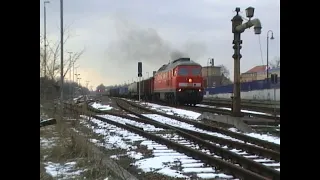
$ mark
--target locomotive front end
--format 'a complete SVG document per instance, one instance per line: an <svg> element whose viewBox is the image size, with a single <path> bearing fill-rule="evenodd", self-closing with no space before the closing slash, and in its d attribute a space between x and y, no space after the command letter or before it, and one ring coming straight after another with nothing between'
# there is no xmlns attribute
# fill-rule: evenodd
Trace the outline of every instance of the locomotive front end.
<svg viewBox="0 0 320 180"><path fill-rule="evenodd" d="M183 104L190 104L194 105L199 103L202 102L203 98L203 79L201 75L201 66L181 66L177 69L178 73L176 95L177 101L178 101Z"/></svg>

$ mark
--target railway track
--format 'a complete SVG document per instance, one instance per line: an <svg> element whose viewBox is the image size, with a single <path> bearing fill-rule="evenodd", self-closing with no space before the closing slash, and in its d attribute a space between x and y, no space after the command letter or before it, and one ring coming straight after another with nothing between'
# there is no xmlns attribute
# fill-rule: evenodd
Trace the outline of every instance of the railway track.
<svg viewBox="0 0 320 180"><path fill-rule="evenodd" d="M127 103L140 109L141 109L145 110L154 114L156 114L175 120L185 123L189 124L197 128L204 130L218 133L243 141L248 143L253 144L269 149L279 152L280 152L280 146L281 145L270 142L259 139L242 134L241 133L233 132L229 130L214 126L206 124L202 122L191 120L176 116L153 110L130 101L124 101Z"/></svg>
<svg viewBox="0 0 320 180"><path fill-rule="evenodd" d="M184 106L185 109L187 109L200 112L208 112L220 114L225 115L231 115L231 111L227 109L216 108L206 107L198 107L200 106L190 107ZM279 124L280 119L279 114L275 114L277 115L275 116L271 114L269 115L261 113L253 113L247 112L243 112L241 113L245 116L251 117L255 117L269 119L279 121L274 124Z"/></svg>
<svg viewBox="0 0 320 180"><path fill-rule="evenodd" d="M236 178L245 179L271 179L242 168L229 162L227 162L216 156L213 156L199 150L196 150L196 148L192 148L192 142L188 141L183 141L177 140L180 138L172 138L170 141L167 136L162 134L163 135L157 135L157 133L147 131L140 125L137 126L137 124L133 125L127 121L125 122L119 122L115 121L110 118L103 117L91 112L86 112L85 115L86 115L112 125L116 126L134 133L156 142L160 144L166 145L166 146L193 158L199 160L208 165L212 167L218 171L224 172L233 176ZM127 119L134 118L126 115L115 114L116 116L121 117Z"/></svg>
<svg viewBox="0 0 320 180"><path fill-rule="evenodd" d="M241 102L241 106L245 109L251 111L262 111L266 113L279 115L280 113L280 102L268 101L261 102L257 101L248 101L242 100ZM224 107L231 108L232 101L228 99L204 99L202 103L202 104L211 106Z"/></svg>
<svg viewBox="0 0 320 180"><path fill-rule="evenodd" d="M185 154L189 155L196 159L199 159L205 163L216 168L220 168L225 172L230 173L236 177L247 179L269 179L267 178L276 179L280 179L280 172L245 157L245 156L249 157L250 155L245 152L237 154L229 150L228 147L236 147L240 149L245 149L249 152L255 152L255 154L263 154L274 159L280 159L276 152L251 145L235 143L221 138L212 136L197 132L175 127L154 121L145 117L136 118L131 116L112 113L107 113L107 114L125 118L127 122L118 124L109 119L108 121L103 117L95 115L91 116L100 120L129 130L139 134L143 132L145 137L150 138L161 143L169 143L167 145L181 151ZM127 105L123 102L118 102L118 106L137 116L142 116L137 108L135 109L127 103ZM146 131L146 126L151 124L158 128L166 129L167 133L166 134ZM215 140L214 144L200 138ZM207 149L206 151L200 150L197 145L201 148ZM232 164L233 163L241 164L239 165L241 166ZM172 139L168 138L170 137L175 137ZM260 176L258 173L265 176ZM252 170L250 172L246 169ZM138 121L141 124L137 124ZM251 158L255 157L251 155ZM240 167L245 167L245 169Z"/></svg>
<svg viewBox="0 0 320 180"><path fill-rule="evenodd" d="M190 130L178 127L167 125L167 128L174 129L178 129L178 130L192 135L202 139L201 140L197 139L199 146L209 150L214 153L222 153L222 158L231 158L230 161L240 164L245 164L244 167L249 169L257 173L270 176L273 172L274 178L279 172L275 170L268 167L269 163L276 164L280 162L280 153L278 152L262 148L257 146L251 145L245 143L219 137L197 131ZM130 104L122 100L116 100L119 107L141 118L148 120L148 123L152 123L155 121L151 118L145 117L144 115L140 114L133 110L129 110ZM235 148L238 153L233 153L230 148ZM278 168L279 164L274 167ZM162 127L164 123L160 123ZM152 124L156 126L160 124ZM249 159L254 157L254 160ZM257 162L262 162L262 165ZM227 154L225 157L223 153ZM265 158L270 158L266 160ZM263 164L265 167L264 169Z"/></svg>
<svg viewBox="0 0 320 180"><path fill-rule="evenodd" d="M214 106L208 107L204 107L200 105L196 106L178 105L180 106L174 105L170 105L166 103L162 102L159 102L147 101L151 103L156 103L161 105L184 109L193 111L201 113L202 112L206 112L215 113L223 115L231 115L231 110L227 109L223 109L220 107L212 107ZM276 115L275 116L273 110L272 112L266 111L260 108L255 109L259 111L260 112L255 113L247 112L242 112L243 116L252 117L262 118L270 120L275 120L275 122L268 122L269 125L278 125L280 121L280 112L276 113ZM228 105L223 105L224 108L228 108Z"/></svg>

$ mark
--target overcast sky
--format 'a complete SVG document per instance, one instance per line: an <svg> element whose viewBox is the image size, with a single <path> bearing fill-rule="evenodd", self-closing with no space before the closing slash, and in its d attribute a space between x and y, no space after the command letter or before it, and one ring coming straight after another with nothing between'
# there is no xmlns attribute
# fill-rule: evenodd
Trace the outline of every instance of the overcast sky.
<svg viewBox="0 0 320 180"><path fill-rule="evenodd" d="M65 51L77 52L85 48L85 52L77 62L79 66L78 71L81 75L82 83L88 80L94 88L101 83L106 85L119 84L130 81L137 76L137 63L142 60L144 75L158 69L165 63L170 62L170 53L179 51L199 63L205 66L209 57L215 58L215 65L224 64L230 71L233 80L233 58L231 20L235 13L235 7L241 7L241 15L245 16L245 9L250 6L255 7L255 18L260 18L263 27L261 35L255 35L252 28L245 31L242 35L243 42L241 52L242 56L241 63L241 72L244 72L257 65L266 64L266 58L267 30L273 30L275 39L269 42L269 61L280 56L280 0L151 0L64 0L64 23L68 30L70 37L65 46ZM52 0L47 6L47 34L49 42L55 42L59 39L60 17L60 0ZM43 34L43 1L40 1L40 30ZM259 38L261 43L260 47Z"/></svg>

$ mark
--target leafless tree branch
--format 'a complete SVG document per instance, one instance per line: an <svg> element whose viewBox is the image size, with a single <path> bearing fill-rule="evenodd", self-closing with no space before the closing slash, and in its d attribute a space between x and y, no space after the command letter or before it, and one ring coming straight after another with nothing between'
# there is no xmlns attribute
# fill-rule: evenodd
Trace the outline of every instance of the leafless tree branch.
<svg viewBox="0 0 320 180"><path fill-rule="evenodd" d="M44 44L43 37L40 36L40 69L42 73L44 67L45 69L46 67L46 76L50 78L51 79L56 79L58 75L59 77L60 71L60 48L61 44L60 41L53 42L49 41L47 41L47 64L45 68L44 65L44 53L43 55ZM84 53L85 49L83 48L82 50L78 52L74 52L72 58L65 58L64 65L65 63L65 69L63 74L64 78L65 76L71 68L72 67L71 65L76 63L80 58L83 53ZM66 44L68 40L72 37L69 32L69 29L70 25L65 27L64 32L64 40L63 44Z"/></svg>

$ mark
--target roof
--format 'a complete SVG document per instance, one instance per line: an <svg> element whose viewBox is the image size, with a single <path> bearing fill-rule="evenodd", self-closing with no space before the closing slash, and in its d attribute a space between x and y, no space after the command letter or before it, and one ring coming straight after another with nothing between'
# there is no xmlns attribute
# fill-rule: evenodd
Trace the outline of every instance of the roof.
<svg viewBox="0 0 320 180"><path fill-rule="evenodd" d="M259 65L261 66L256 66L252 68L246 72L244 73L254 73L261 72L265 71L267 66L265 65Z"/></svg>
<svg viewBox="0 0 320 180"><path fill-rule="evenodd" d="M157 73L160 72L166 71L180 65L196 65L201 66L201 65L191 60L189 59L191 58L180 58L178 59L173 61L167 64L165 64L161 67L160 68L157 72Z"/></svg>

